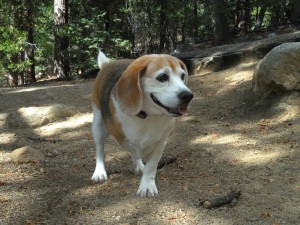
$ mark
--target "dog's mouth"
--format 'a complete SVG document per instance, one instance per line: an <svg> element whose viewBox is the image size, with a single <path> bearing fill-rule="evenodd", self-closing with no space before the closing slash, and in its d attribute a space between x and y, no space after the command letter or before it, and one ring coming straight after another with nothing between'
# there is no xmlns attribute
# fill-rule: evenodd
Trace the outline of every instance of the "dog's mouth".
<svg viewBox="0 0 300 225"><path fill-rule="evenodd" d="M183 115L187 113L188 109L188 105L182 105L178 107L174 108L171 108L164 105L152 94L151 93L151 98L153 101L155 103L162 108L164 108L170 115L174 117L178 117Z"/></svg>

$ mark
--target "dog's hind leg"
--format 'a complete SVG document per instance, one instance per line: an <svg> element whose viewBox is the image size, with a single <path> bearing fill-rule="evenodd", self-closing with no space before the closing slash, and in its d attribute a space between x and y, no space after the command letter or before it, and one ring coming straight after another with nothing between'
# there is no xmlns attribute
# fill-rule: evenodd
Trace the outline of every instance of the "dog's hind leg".
<svg viewBox="0 0 300 225"><path fill-rule="evenodd" d="M96 167L92 177L92 180L96 182L100 182L108 180L108 177L105 168L105 164L104 166L105 160L104 143L105 141L108 137L109 136L103 120L102 119L101 113L99 109L97 109L93 104L93 111L94 115L93 116L92 129L92 133L94 141L96 148Z"/></svg>

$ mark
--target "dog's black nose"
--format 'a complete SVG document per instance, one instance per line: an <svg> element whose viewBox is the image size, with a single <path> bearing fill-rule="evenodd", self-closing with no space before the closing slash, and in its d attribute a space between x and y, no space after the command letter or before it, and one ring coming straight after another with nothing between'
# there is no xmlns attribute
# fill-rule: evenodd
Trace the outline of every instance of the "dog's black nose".
<svg viewBox="0 0 300 225"><path fill-rule="evenodd" d="M178 97L180 97L178 98L184 102L184 103L188 103L192 100L193 96L193 94L191 92L187 91L182 91L184 92L179 93Z"/></svg>

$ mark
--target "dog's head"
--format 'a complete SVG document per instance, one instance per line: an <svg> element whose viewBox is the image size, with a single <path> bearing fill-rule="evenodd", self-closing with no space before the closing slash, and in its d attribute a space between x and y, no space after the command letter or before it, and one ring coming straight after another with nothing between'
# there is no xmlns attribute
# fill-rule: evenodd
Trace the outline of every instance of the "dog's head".
<svg viewBox="0 0 300 225"><path fill-rule="evenodd" d="M186 113L193 96L192 92L188 89L186 85L188 78L188 73L186 67L183 62L176 58L169 55L156 55L145 55L133 61L122 74L117 84L117 97L122 110L132 115L137 115L142 110L149 114L166 114L170 116L177 117Z"/></svg>

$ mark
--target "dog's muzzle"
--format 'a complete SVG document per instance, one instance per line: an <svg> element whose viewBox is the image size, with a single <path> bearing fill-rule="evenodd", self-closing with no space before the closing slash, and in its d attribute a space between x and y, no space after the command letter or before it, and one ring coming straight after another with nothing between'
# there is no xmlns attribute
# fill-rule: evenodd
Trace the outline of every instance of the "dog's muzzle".
<svg viewBox="0 0 300 225"><path fill-rule="evenodd" d="M180 93L179 92L178 97L180 101L180 104L176 107L171 108L164 105L152 94L151 95L152 100L159 106L165 109L170 115L174 117L178 117L183 115L187 113L189 104L191 101L193 97L193 95L191 92L187 91L184 91Z"/></svg>

